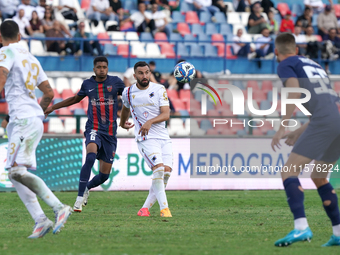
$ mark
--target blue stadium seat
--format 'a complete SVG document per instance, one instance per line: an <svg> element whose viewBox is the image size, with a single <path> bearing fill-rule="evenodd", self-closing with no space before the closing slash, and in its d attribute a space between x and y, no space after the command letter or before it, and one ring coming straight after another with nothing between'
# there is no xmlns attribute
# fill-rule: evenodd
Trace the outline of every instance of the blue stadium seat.
<svg viewBox="0 0 340 255"><path fill-rule="evenodd" d="M202 50L201 46L197 44L193 44L192 46L191 44L190 56L193 57L202 57L204 56Z"/></svg>
<svg viewBox="0 0 340 255"><path fill-rule="evenodd" d="M279 26L281 23L282 18L280 14L281 13L278 13L274 15L274 18L277 22Z"/></svg>
<svg viewBox="0 0 340 255"><path fill-rule="evenodd" d="M196 43L197 39L194 35L190 34L186 34L184 37L184 44L188 46L189 45L197 44Z"/></svg>
<svg viewBox="0 0 340 255"><path fill-rule="evenodd" d="M183 40L182 36L180 34L176 33L171 33L169 38L169 42L182 42Z"/></svg>
<svg viewBox="0 0 340 255"><path fill-rule="evenodd" d="M232 81L232 84L243 90L245 89L245 87L242 81L240 80L234 80L236 81Z"/></svg>
<svg viewBox="0 0 340 255"><path fill-rule="evenodd" d="M200 22L204 23L208 23L211 22L211 14L208 12L200 12Z"/></svg>
<svg viewBox="0 0 340 255"><path fill-rule="evenodd" d="M271 108L272 104L270 101L266 100L262 101L261 100L260 106L260 110L267 110Z"/></svg>
<svg viewBox="0 0 340 255"><path fill-rule="evenodd" d="M197 35L204 34L204 32L201 25L199 24L192 24L191 32L193 35Z"/></svg>
<svg viewBox="0 0 340 255"><path fill-rule="evenodd" d="M209 45L211 44L211 40L210 36L209 36L205 34L202 34L198 35L199 46L200 45L204 46L205 45Z"/></svg>
<svg viewBox="0 0 340 255"><path fill-rule="evenodd" d="M56 104L64 100L61 98L56 98L53 100L53 104Z"/></svg>
<svg viewBox="0 0 340 255"><path fill-rule="evenodd" d="M212 124L211 124L210 120L206 119L203 119L200 124L200 128L205 131L209 130L209 129L213 128Z"/></svg>
<svg viewBox="0 0 340 255"><path fill-rule="evenodd" d="M318 14L313 14L313 19L312 17L313 21L312 19L312 24L313 28L315 26L317 26L317 24Z"/></svg>
<svg viewBox="0 0 340 255"><path fill-rule="evenodd" d="M85 109L79 108L74 110L74 115L86 115L85 111L83 110Z"/></svg>
<svg viewBox="0 0 340 255"><path fill-rule="evenodd" d="M143 41L153 42L153 38L151 33L146 32L142 32L140 35L140 41L145 42Z"/></svg>
<svg viewBox="0 0 340 255"><path fill-rule="evenodd" d="M174 11L172 14L172 23L176 23L185 22L185 20L184 15L183 15L178 11Z"/></svg>
<svg viewBox="0 0 340 255"><path fill-rule="evenodd" d="M216 12L214 16L215 16L216 20L216 23L226 23L226 21L225 14L221 12Z"/></svg>
<svg viewBox="0 0 340 255"><path fill-rule="evenodd" d="M232 30L229 24L221 24L220 27L220 34L225 35L233 35Z"/></svg>
<svg viewBox="0 0 340 255"><path fill-rule="evenodd" d="M117 55L117 48L112 44L106 44L105 43L104 48L103 54L106 55Z"/></svg>
<svg viewBox="0 0 340 255"><path fill-rule="evenodd" d="M219 56L217 54L217 48L214 46L210 44L206 44L205 46L205 50L204 55L206 57L215 57Z"/></svg>
<svg viewBox="0 0 340 255"><path fill-rule="evenodd" d="M129 10L129 11L133 10L137 10L138 9L137 6L137 1L133 0L125 0L125 2L123 4L125 10Z"/></svg>
<svg viewBox="0 0 340 255"><path fill-rule="evenodd" d="M194 8L193 4L188 3L184 1L183 0L180 4L180 11L183 12L193 11L194 9Z"/></svg>
<svg viewBox="0 0 340 255"><path fill-rule="evenodd" d="M189 55L186 45L182 43L178 43L177 46L177 55L179 55L181 57L188 57Z"/></svg>
<svg viewBox="0 0 340 255"><path fill-rule="evenodd" d="M197 90L196 92L195 90L194 96L195 100L199 102L201 102L201 95L205 93L205 92L201 90Z"/></svg>
<svg viewBox="0 0 340 255"><path fill-rule="evenodd" d="M41 98L43 96L43 92L39 89L35 89L35 94L36 98Z"/></svg>
<svg viewBox="0 0 340 255"><path fill-rule="evenodd" d="M268 136L274 136L276 133L276 131L274 130L268 130L267 133Z"/></svg>
<svg viewBox="0 0 340 255"><path fill-rule="evenodd" d="M216 34L218 33L215 23L207 23L205 27L205 33L208 35Z"/></svg>
<svg viewBox="0 0 340 255"><path fill-rule="evenodd" d="M247 134L246 130L242 129L244 130L239 130L237 131L237 135L240 136L247 135Z"/></svg>
<svg viewBox="0 0 340 255"><path fill-rule="evenodd" d="M304 10L302 9L304 8L301 4L297 3L294 3L292 6L292 13L296 15L297 17L301 15L302 15Z"/></svg>

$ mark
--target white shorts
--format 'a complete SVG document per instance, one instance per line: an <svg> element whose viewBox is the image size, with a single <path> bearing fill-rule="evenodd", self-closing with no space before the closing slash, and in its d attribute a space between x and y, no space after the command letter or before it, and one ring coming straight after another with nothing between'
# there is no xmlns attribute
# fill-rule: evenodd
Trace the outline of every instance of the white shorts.
<svg viewBox="0 0 340 255"><path fill-rule="evenodd" d="M172 143L170 139L151 139L153 138L142 141L137 141L138 148L140 152L148 166L152 169L155 166L162 163L163 164L172 168L173 162L173 158Z"/></svg>
<svg viewBox="0 0 340 255"><path fill-rule="evenodd" d="M8 137L8 143L7 156L6 169L11 168L15 162L21 166L25 166L31 170L36 170L36 157L35 152L41 138L43 134L43 123L41 117L31 117L24 119L14 119L10 118L10 121L7 127Z"/></svg>

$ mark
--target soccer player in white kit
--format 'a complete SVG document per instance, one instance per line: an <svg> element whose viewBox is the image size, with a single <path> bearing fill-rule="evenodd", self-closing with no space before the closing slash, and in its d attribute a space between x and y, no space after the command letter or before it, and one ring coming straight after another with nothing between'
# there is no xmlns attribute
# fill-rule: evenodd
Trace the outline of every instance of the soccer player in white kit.
<svg viewBox="0 0 340 255"><path fill-rule="evenodd" d="M32 234L27 238L37 238L42 237L53 228L53 232L55 234L60 231L72 211L71 207L61 203L58 199L46 185L42 179L35 175L27 171L27 169L34 170L36 166L36 162L35 151L43 133L43 127L44 111L48 106L52 100L54 95L53 91L49 84L48 79L41 66L38 60L19 43L20 39L20 35L18 26L13 20L7 20L2 23L0 28L1 32L3 46L0 51L0 92L5 88L5 95L9 108L10 121L7 127L8 135L8 146L6 167L9 178L16 189L20 198L25 205L35 222L35 226ZM36 194L48 205L52 208L55 213L55 225L53 226L53 222L46 217L37 199ZM39 106L34 91L36 86L44 93Z"/></svg>
<svg viewBox="0 0 340 255"><path fill-rule="evenodd" d="M152 181L152 185L149 191L149 194L143 206L138 212L137 216L150 216L149 210L157 200L160 206L160 215L163 217L172 217L171 213L168 207L167 198L165 192L165 188L171 173L173 160L172 145L168 132L165 126L165 121L169 119L170 115L169 102L165 88L163 85L150 82L150 78L151 72L148 64L143 61L135 63L134 70L134 76L137 82L124 90L122 94L123 107L121 113L120 126L127 129L129 128L125 124L131 114L135 124L135 138L137 142L139 150L145 161L153 172Z"/></svg>

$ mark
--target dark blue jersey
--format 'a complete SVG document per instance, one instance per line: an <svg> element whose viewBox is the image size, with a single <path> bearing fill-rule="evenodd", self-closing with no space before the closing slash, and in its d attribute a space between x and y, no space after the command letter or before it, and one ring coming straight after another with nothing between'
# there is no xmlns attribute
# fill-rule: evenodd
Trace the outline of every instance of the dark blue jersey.
<svg viewBox="0 0 340 255"><path fill-rule="evenodd" d="M322 118L339 118L339 111L336 103L338 100L338 95L331 87L330 81L326 73L319 64L309 59L302 56L293 56L285 59L278 65L277 72L284 85L288 78L297 78L299 81L299 86L310 91L311 95L311 99L307 103L303 104L312 115L310 120L316 120ZM301 98L306 97L302 93Z"/></svg>
<svg viewBox="0 0 340 255"><path fill-rule="evenodd" d="M86 124L86 130L91 129L96 130L98 133L107 134L111 136L115 136L117 128L116 120L117 116L118 104L117 95L121 95L125 87L124 83L119 77L115 76L110 76L108 75L106 80L102 82L97 82L94 76L84 81L79 92L78 91L78 96L88 96L89 100L87 115L88 115L88 120Z"/></svg>

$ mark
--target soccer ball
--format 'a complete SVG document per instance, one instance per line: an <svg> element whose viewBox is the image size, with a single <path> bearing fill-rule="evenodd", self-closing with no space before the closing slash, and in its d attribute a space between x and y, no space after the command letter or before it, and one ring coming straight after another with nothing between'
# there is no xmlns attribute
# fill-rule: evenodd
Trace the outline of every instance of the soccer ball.
<svg viewBox="0 0 340 255"><path fill-rule="evenodd" d="M195 68L191 63L187 62L181 62L177 64L174 69L174 75L175 77L178 81L183 83L192 81L195 77L196 72L195 69Z"/></svg>

